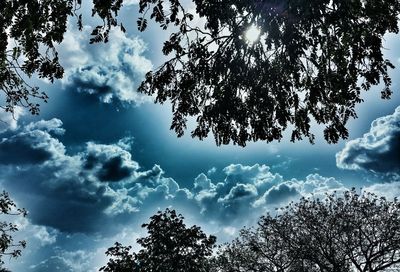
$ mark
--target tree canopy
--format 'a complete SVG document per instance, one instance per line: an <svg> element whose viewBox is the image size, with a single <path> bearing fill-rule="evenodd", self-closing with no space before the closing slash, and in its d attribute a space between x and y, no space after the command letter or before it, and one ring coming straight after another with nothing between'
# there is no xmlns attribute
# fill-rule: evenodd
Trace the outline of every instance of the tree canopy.
<svg viewBox="0 0 400 272"><path fill-rule="evenodd" d="M244 146L247 142L261 140L269 142L282 139L284 130L292 128L291 141L307 137L312 143L315 137L310 131L311 121L325 125L324 136L329 143L336 143L339 139L348 137L347 120L356 117L355 106L362 101L360 92L368 90L374 85L383 83L382 98L389 98L391 94L391 80L388 74L389 68L394 68L393 64L382 56L382 39L387 32L398 33L398 19L400 4L399 0L267 0L259 1L229 0L217 1L195 0L196 12L205 23L192 22L194 16L187 12L178 0L140 0L140 13L150 12L150 17L165 29L171 27L174 31L164 44L163 51L165 55L173 55L170 59L154 71L148 74L140 89L143 93L156 94L156 102L172 101L173 115L172 127L179 136L185 132L188 116L194 116L198 122L191 136L203 139L212 131L218 145L231 142ZM143 31L147 27L146 15L138 20L139 29Z"/></svg>
<svg viewBox="0 0 400 272"><path fill-rule="evenodd" d="M344 192L343 198L336 194L329 195L323 200L315 198L303 198L297 203L293 203L279 210L277 216L268 215L261 218L256 229L247 229L242 231L240 237L232 243L222 248L216 262L217 271L223 272L256 271L273 271L290 272L294 271L331 272L347 272L351 271L370 272L385 271L389 268L399 268L400 260L400 204L397 199L390 201L370 193L357 194L355 190Z"/></svg>
<svg viewBox="0 0 400 272"><path fill-rule="evenodd" d="M62 42L65 33L67 29L67 19L72 16L76 17L79 29L83 28L82 17L79 13L82 0L5 0L0 2L0 89L4 95L5 102L0 105L5 111L14 114L15 107L19 106L27 109L34 115L39 114L39 101L47 102L48 97L46 93L29 84L28 78L35 74L52 82L56 79L62 78L64 71L60 63L55 45ZM92 33L91 43L108 41L108 35L111 28L119 25L124 32L123 24L119 24L115 16L122 5L122 0L109 0L105 1L93 0L94 7L91 16L99 16L105 24L95 27Z"/></svg>
<svg viewBox="0 0 400 272"><path fill-rule="evenodd" d="M282 139L284 131L291 130L291 140L295 141L306 137L313 143L315 137L311 131L312 121L325 126L324 135L327 142L335 143L348 137L347 123L350 118L356 118L355 106L362 101L362 92L382 83L382 98L387 99L392 94L389 72L394 65L383 56L382 44L385 33L399 33L398 20L400 5L399 0L251 0L221 0L215 1L193 0L196 10L195 14L188 13L180 0L139 0L139 9L143 16L138 19L138 30L145 31L149 17L171 34L163 47L163 53L171 57L157 69L148 73L138 91L156 96L157 103L171 102L173 106L172 128L180 137L185 133L188 117L196 118L197 124L190 135L202 139L213 133L217 145L232 143L243 146L250 141L264 141L269 142ZM4 94L5 104L0 106L12 113L18 105L29 108L31 113L37 114L39 110L38 100L47 101L48 95L27 83L26 78L36 74L51 81L62 77L63 73L54 44L61 42L66 31L67 19L72 16L77 18L78 26L82 29L82 16L78 13L82 0L8 0L0 2L0 87ZM104 23L93 29L91 42L107 42L110 29L117 26L126 31L116 18L124 0L93 0L92 15L100 17Z"/></svg>
<svg viewBox="0 0 400 272"><path fill-rule="evenodd" d="M3 267L4 261L1 259L5 256L9 256L12 258L18 258L21 254L21 249L26 247L26 242L24 241L14 242L13 236L12 236L14 232L18 231L17 224L11 223L7 220L8 221L0 221L0 271L9 271ZM9 194L3 191L0 195L0 215L2 220L8 219L8 216L21 216L25 217L27 214L26 210L18 208L17 207L14 201L10 198Z"/></svg>
<svg viewBox="0 0 400 272"><path fill-rule="evenodd" d="M111 258L106 266L102 267L99 271L110 272L138 271L143 272L184 272L188 271L199 272L209 272L207 258L211 256L213 247L216 241L215 236L207 236L198 226L194 226L187 228L183 221L184 217L173 210L166 209L164 212L159 212L151 217L149 223L141 225L146 228L149 236L137 239L137 242L142 248L138 253L130 253L131 246L126 247L117 242L114 247L109 248L106 253Z"/></svg>

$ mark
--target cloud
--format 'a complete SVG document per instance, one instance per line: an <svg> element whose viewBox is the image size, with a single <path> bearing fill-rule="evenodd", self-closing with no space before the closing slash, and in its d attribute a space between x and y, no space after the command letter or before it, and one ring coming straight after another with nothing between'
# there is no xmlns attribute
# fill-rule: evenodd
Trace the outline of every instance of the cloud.
<svg viewBox="0 0 400 272"><path fill-rule="evenodd" d="M281 184L274 186L270 189L263 195L262 200L258 200L255 206L263 205L268 204L282 204L282 202L288 202L288 200L293 199L296 197L299 198L300 194L294 186L290 184L286 183L281 183Z"/></svg>
<svg viewBox="0 0 400 272"><path fill-rule="evenodd" d="M393 182L389 183L379 184L374 184L370 186L364 188L363 191L370 192L380 196L383 196L391 200L395 198L399 198L400 194L400 182Z"/></svg>
<svg viewBox="0 0 400 272"><path fill-rule="evenodd" d="M65 152L65 148L61 142L54 138L50 133L55 132L58 134L64 133L61 127L62 123L59 119L53 119L49 121L40 121L36 123L31 123L23 129L18 131L10 136L3 137L0 141L0 164L17 164L21 165L38 164L42 163Z"/></svg>
<svg viewBox="0 0 400 272"><path fill-rule="evenodd" d="M67 55L72 49L77 60L64 64L67 68L64 83L68 88L98 97L101 102L106 103L118 102L137 105L150 100L149 97L138 93L137 88L143 79L145 74L152 69L152 62L144 56L146 45L140 38L131 38L116 28L110 32L110 41L105 44L96 44L88 45L87 41L90 28L86 27L82 34L75 30L69 26L69 31L66 35L65 42L60 48L61 54ZM127 4L133 4L135 1L128 1Z"/></svg>
<svg viewBox="0 0 400 272"><path fill-rule="evenodd" d="M324 177L317 174L310 174L303 180L294 179L286 180L278 173L271 172L271 168L265 165L256 164L252 166L248 166L240 164L233 164L226 167L222 170L225 176L222 181L213 181L208 176L203 173L199 175L195 178L193 188L191 191L200 208L202 215L206 218L210 218L223 224L232 226L236 224L245 225L251 225L261 214L272 211L277 207L284 205L288 202L298 200L301 196L319 195L323 196L325 192L342 191L346 189L344 185L332 177Z"/></svg>
<svg viewBox="0 0 400 272"><path fill-rule="evenodd" d="M210 220L221 229L228 226L240 228L244 225L249 225L263 213L300 196L343 187L341 183L332 178L323 177L316 174L310 175L304 180L286 180L278 173L272 173L269 166L256 164L251 166L232 164L222 169L222 173L211 173L213 177L223 177L214 179L201 172L194 180L192 189L181 187L173 178L167 177L161 166L155 165L150 169L141 169L130 153L132 139L126 138L115 143L104 144L89 142L70 152L58 138L65 132L59 119L33 122L16 130L14 136L3 138L2 144L10 144L9 151L19 148L15 139L25 142L21 151L23 155L14 160L8 161L5 153L0 161L0 182L12 193L22 206L29 208L32 224L43 226L65 233L79 233L107 235L117 231L131 223L144 214L154 213L158 209L173 207L181 211L196 215L195 217ZM43 230L37 233L45 243L52 240ZM47 155L39 158L29 153L40 151Z"/></svg>
<svg viewBox="0 0 400 272"><path fill-rule="evenodd" d="M294 185L301 194L307 196L311 195L318 196L322 196L328 193L338 192L346 190L346 188L343 183L337 180L333 177L325 177L318 174L309 174L304 181L293 179L290 181L292 185Z"/></svg>
<svg viewBox="0 0 400 272"><path fill-rule="evenodd" d="M50 120L42 120L35 122L29 123L26 127L25 125L24 131L29 131L40 130L46 132L53 133L57 135L62 135L65 133L65 129L61 128L63 124L62 121L56 118L54 118Z"/></svg>
<svg viewBox="0 0 400 272"><path fill-rule="evenodd" d="M138 170L139 166L136 162L132 160L130 153L118 145L108 145L96 144L92 142L88 142L85 151L81 155L84 161L83 164L84 169L91 172L101 181L120 181L129 177L130 177L135 170Z"/></svg>
<svg viewBox="0 0 400 272"><path fill-rule="evenodd" d="M232 187L228 194L222 198L221 198L217 201L227 203L243 200L242 199L252 198L258 195L257 189L254 185L250 184L237 184L236 186Z"/></svg>
<svg viewBox="0 0 400 272"><path fill-rule="evenodd" d="M5 133L1 134L4 143L14 144L10 150L18 148L13 139L24 139L25 145L21 158L8 162L5 157L0 162L0 184L11 193L19 206L28 208L30 226L28 243L34 245L32 252L27 254L32 271L95 271L93 267L104 262L104 250L113 243L110 238L132 226L138 230L138 223L147 222L149 216L168 207L176 209L189 219L190 224L200 225L206 232L220 235L220 241L228 241L244 226L251 226L256 222L260 215L299 197L328 190L337 190L344 187L341 183L333 178L313 174L302 180L292 179L287 181L278 173L273 173L269 166L256 164L251 166L239 164L231 164L216 173L216 169L209 175L201 172L193 181L192 188L183 188L172 178L167 176L161 166L155 165L149 169L142 169L132 156L131 149L132 138L125 138L113 143L104 144L91 141L74 148L67 148L59 139L65 131L60 120L53 119L34 122L17 128L10 137ZM48 155L38 160L26 150L43 151ZM96 252L92 256L87 252Z"/></svg>
<svg viewBox="0 0 400 272"><path fill-rule="evenodd" d="M142 170L129 151L132 140L125 138L115 143L107 144L88 142L80 148L78 152L70 154L58 137L65 133L60 120L53 119L30 123L16 130L13 136L3 138L1 143L0 164L0 181L30 213L32 224L45 226L64 233L104 234L117 231L136 219L141 214L154 212L158 209L172 207L212 220L221 227L241 225L245 224L243 217L248 218L248 222L259 217L263 212L267 211L274 205L285 202L318 189L325 189L342 185L331 178L325 178L318 175L309 175L306 180L293 180L287 181L278 173L272 173L269 166L256 164L252 166L233 164L222 169L223 179L214 181L202 172L195 178L192 188L183 188L172 178L166 176L161 166L155 165L149 170ZM44 243L52 241L43 230L36 235L41 237ZM19 156L12 157L12 150L18 150Z"/></svg>
<svg viewBox="0 0 400 272"><path fill-rule="evenodd" d="M223 180L218 182L213 181L206 175L202 173L195 179L192 191L203 216L231 226L237 224L243 226L246 222L250 224L269 208L266 202L261 203L260 199L270 189L283 183L284 179L280 174L271 172L269 166L256 164L252 166L248 166L240 164L232 164L221 170L225 176ZM277 193L276 198L281 198L285 201L285 196ZM259 205L254 204L259 203Z"/></svg>
<svg viewBox="0 0 400 272"><path fill-rule="evenodd" d="M124 0L123 3L123 4L127 6L134 5L138 4L139 2L139 0Z"/></svg>
<svg viewBox="0 0 400 272"><path fill-rule="evenodd" d="M137 169L137 164L131 161L129 153L123 151L120 147L115 145L106 146L88 143L84 152L71 156L66 153L66 148L51 132L62 133L61 121L55 119L48 121L42 121L31 123L21 129L12 137L3 139L1 143L0 163L4 164L0 176L8 190L12 192L23 207L29 207L31 223L50 227L67 232L90 232L102 230L102 224L117 225L113 220L115 215L106 213L107 209L118 203L135 203L129 197L119 193L102 181L107 179L114 180L124 177L125 171ZM97 160L97 164L91 170L86 169L87 159L93 155ZM129 214L134 210L124 205L120 209L125 210L125 214ZM113 164L114 158L119 158L120 165Z"/></svg>
<svg viewBox="0 0 400 272"><path fill-rule="evenodd" d="M2 109L0 111L0 133L1 133L8 130L16 130L18 126L18 121L20 117L24 115L24 111L22 107L18 106L14 106L14 114L9 113Z"/></svg>
<svg viewBox="0 0 400 272"><path fill-rule="evenodd" d="M57 233L55 230L51 231L47 230L49 229L43 226L31 226L33 227L31 228L36 230L34 236L36 238L39 240L42 246L54 244L56 241L57 237Z"/></svg>
<svg viewBox="0 0 400 272"><path fill-rule="evenodd" d="M141 171L137 162L133 160L128 150L130 140L125 139L114 144L100 144L89 141L77 154L67 154L65 145L56 138L64 132L61 121L57 119L46 121L33 122L17 130L13 136L3 138L0 144L1 149L0 158L0 180L7 189L12 192L23 207L27 207L33 224L45 226L67 233L100 233L116 230L132 221L139 210L147 209L161 203L167 206L176 201L184 201L191 198L191 193L186 189L181 189L173 179L164 177L164 171L157 165L147 171ZM46 240L45 233L40 231L39 236Z"/></svg>
<svg viewBox="0 0 400 272"><path fill-rule="evenodd" d="M207 176L208 174L209 176L214 174L215 172L216 174L217 168L215 167L210 168L207 172Z"/></svg>
<svg viewBox="0 0 400 272"><path fill-rule="evenodd" d="M59 255L52 256L37 264L30 267L30 271L35 272L55 272L59 271L68 272L84 272L95 271L91 265L90 261L92 261L93 255L92 253L81 250L72 252L70 251L62 251L57 254Z"/></svg>
<svg viewBox="0 0 400 272"><path fill-rule="evenodd" d="M347 143L343 150L336 154L337 167L344 169L373 171L372 172L384 174L394 174L399 173L400 169L400 107L398 107L392 115L381 117L373 121L369 132L363 135L363 137L352 140Z"/></svg>

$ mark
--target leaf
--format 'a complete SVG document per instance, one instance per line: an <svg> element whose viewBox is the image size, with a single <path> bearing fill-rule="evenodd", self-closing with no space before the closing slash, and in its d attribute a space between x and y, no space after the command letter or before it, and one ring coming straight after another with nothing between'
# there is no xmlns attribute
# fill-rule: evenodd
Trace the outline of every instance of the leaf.
<svg viewBox="0 0 400 272"><path fill-rule="evenodd" d="M137 21L138 30L142 32L147 28L147 19L146 19L142 17L140 17Z"/></svg>

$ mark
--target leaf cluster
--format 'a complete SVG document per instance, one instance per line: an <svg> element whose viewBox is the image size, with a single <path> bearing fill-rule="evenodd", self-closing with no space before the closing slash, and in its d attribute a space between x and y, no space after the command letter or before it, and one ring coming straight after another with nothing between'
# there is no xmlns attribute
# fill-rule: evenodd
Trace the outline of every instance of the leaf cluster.
<svg viewBox="0 0 400 272"><path fill-rule="evenodd" d="M211 256L213 247L216 241L215 236L208 236L197 226L193 226L189 228L183 223L183 216L172 210L167 209L163 212L159 212L151 217L149 223L141 225L146 228L149 236L137 239L137 243L143 248L136 253L130 253L131 247L127 247L123 246L118 242L105 253L111 257L107 265L101 268L100 271L109 272L137 271L144 272L182 272L187 271L200 272L204 272L208 271L208 257Z"/></svg>
<svg viewBox="0 0 400 272"><path fill-rule="evenodd" d="M163 53L172 57L153 72L149 72L139 91L156 96L156 102L163 103L168 100L173 104L173 118L171 127L180 137L184 134L188 117L195 117L198 125L191 133L193 137L206 138L210 132L214 135L217 145L232 143L244 146L247 142L260 140L268 142L282 139L284 130L292 128L291 140L296 141L306 137L313 143L314 137L310 130L312 120L325 126L324 137L329 144L348 137L347 123L350 118L356 118L355 106L362 101L361 92L369 90L372 86L383 83L382 98L390 98L392 80L387 73L394 65L382 55L382 43L384 35L389 32L398 33L398 20L400 5L399 0L323 0L317 1L295 0L268 0L258 1L232 0L216 1L194 0L197 14L205 21L204 26L192 21L193 15L186 11L178 0L140 0L140 12L144 15L138 21L138 30L146 30L148 14L163 29L169 29L173 32L164 44ZM260 38L252 44L245 37L246 31L253 26L260 29Z"/></svg>
<svg viewBox="0 0 400 272"><path fill-rule="evenodd" d="M47 93L39 91L37 87L29 85L27 81L35 73L39 78L43 78L52 82L63 77L64 69L60 64L58 54L55 45L61 43L67 28L67 20L71 17L76 17L79 30L83 29L82 15L78 13L83 0L5 0L0 2L0 90L4 93L5 103L0 107L14 115L16 106L27 108L34 116L39 113L40 101L47 102L48 98ZM124 32L125 30L122 24L118 24L116 17L122 5L122 0L97 1L93 0L94 7L92 11L92 16L97 16L103 21L102 25L96 27L93 31L90 42L107 42L110 29L119 25Z"/></svg>
<svg viewBox="0 0 400 272"><path fill-rule="evenodd" d="M18 231L18 228L16 224L5 221L0 221L0 266L0 270L4 268L1 267L4 263L1 257L8 256L12 258L16 258L20 256L22 249L26 247L26 241L20 241L14 244L14 240L12 236L14 232ZM7 192L3 191L0 195L0 215L2 218L6 218L6 216L20 216L24 217L27 215L27 211L24 209L18 208Z"/></svg>

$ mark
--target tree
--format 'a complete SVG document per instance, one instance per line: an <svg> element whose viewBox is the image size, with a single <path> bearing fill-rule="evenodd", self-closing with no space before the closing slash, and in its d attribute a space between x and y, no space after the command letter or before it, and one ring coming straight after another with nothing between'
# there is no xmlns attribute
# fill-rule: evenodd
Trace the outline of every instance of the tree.
<svg viewBox="0 0 400 272"><path fill-rule="evenodd" d="M6 221L0 221L0 271L9 271L2 267L5 262L1 259L5 256L9 256L12 258L18 258L21 254L21 249L26 247L26 241L20 241L15 244L12 235L14 232L18 231L17 225L13 223ZM25 217L27 214L26 210L18 208L7 192L3 191L0 195L0 215L2 219L8 216L21 216Z"/></svg>
<svg viewBox="0 0 400 272"><path fill-rule="evenodd" d="M201 231L200 227L194 226L187 228L183 222L184 217L173 210L166 209L164 212L159 212L151 217L150 223L141 225L146 228L149 236L143 238L139 238L137 242L142 248L138 253L130 253L131 247L124 247L119 243L115 243L115 246L108 249L106 254L111 257L107 265L101 268L100 271L109 272L139 271L142 272L182 272L187 271L200 272L204 272L208 271L208 257L211 256L213 247L216 241L215 236L208 236Z"/></svg>
<svg viewBox="0 0 400 272"><path fill-rule="evenodd" d="M4 95L5 103L0 105L6 112L13 114L17 106L26 108L34 115L39 113L39 101L47 102L48 97L46 93L39 91L38 87L31 86L26 80L35 74L52 82L62 77L64 72L63 68L60 64L55 44L61 43L67 28L67 19L72 16L76 16L79 29L83 28L82 16L78 13L82 0L3 0L0 4L0 88ZM118 23L116 17L123 0L109 0L105 1L93 0L94 7L91 16L97 16L103 20L103 24L94 28L90 42L93 43L102 41L107 42L110 29L119 25L124 32L124 26Z"/></svg>
<svg viewBox="0 0 400 272"><path fill-rule="evenodd" d="M364 193L359 196L354 189L344 193L343 198L335 194L327 195L326 199L304 198L297 203L293 203L278 211L278 216L267 215L261 218L256 229L243 230L237 240L221 248L215 263L219 271L237 272L242 271L271 271L290 272L299 271L330 272L347 272L351 271L368 272L384 271L389 268L399 268L400 260L400 203L396 200L390 201L370 193Z"/></svg>
<svg viewBox="0 0 400 272"><path fill-rule="evenodd" d="M382 56L382 38L387 32L398 33L398 20L400 5L399 0L323 0L319 1L297 0L226 0L222 1L194 0L197 14L202 20L192 21L195 16L186 11L179 0L140 0L140 11L143 15L138 21L139 30L144 31L147 25L147 14L164 29L170 28L173 33L164 44L163 53L172 57L153 72L148 73L140 88L142 92L156 96L156 102L161 103L170 100L173 106L173 118L171 128L180 136L184 134L188 117L196 117L197 125L190 135L202 139L212 132L218 145L232 143L244 146L247 142L260 140L269 142L282 139L283 133L288 127L293 128L291 138L292 142L306 137L313 143L314 135L309 131L312 120L325 125L324 136L329 143L335 143L348 137L347 122L350 118L356 118L355 106L362 101L360 92L369 90L373 86L383 82L382 98L389 98L391 94L391 80L387 71L395 66ZM203 27L198 21L206 23Z"/></svg>
<svg viewBox="0 0 400 272"><path fill-rule="evenodd" d="M382 98L390 98L392 81L388 73L394 65L382 56L382 38L387 32L398 33L398 17L400 13L400 2L396 0L321 0L317 1L297 0L236 0L216 1L194 0L197 15L205 22L204 27L193 20L195 15L186 11L181 0L139 0L140 12L144 15L138 19L138 29L143 32L148 24L147 15L164 29L172 32L169 39L164 43L163 54L173 56L153 72L149 72L138 90L156 97L156 102L161 103L170 100L173 106L173 117L171 127L180 137L184 134L188 117L195 117L198 125L191 133L193 137L204 138L213 132L217 145L232 143L244 146L247 142L260 140L268 142L282 139L284 130L292 129L291 140L295 141L307 137L312 143L315 137L310 130L312 120L325 126L324 137L331 144L348 137L347 123L350 118L356 118L355 106L362 101L361 92L369 90L372 86L383 83ZM78 13L82 0L4 0L0 5L0 87L6 98L5 105L1 105L6 111L13 113L17 105L29 108L31 113L36 114L40 111L37 99L47 101L48 96L24 80L36 73L41 77L52 81L64 75L54 45L61 42L65 33L67 19L72 16L77 17L78 27L82 30L82 16ZM103 19L103 24L95 27L92 33L91 43L108 41L108 33L112 27L119 26L125 32L125 27L116 20L124 0L93 0L93 15Z"/></svg>

